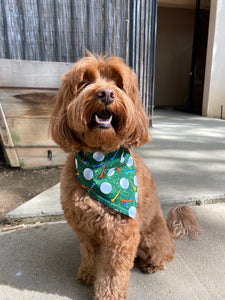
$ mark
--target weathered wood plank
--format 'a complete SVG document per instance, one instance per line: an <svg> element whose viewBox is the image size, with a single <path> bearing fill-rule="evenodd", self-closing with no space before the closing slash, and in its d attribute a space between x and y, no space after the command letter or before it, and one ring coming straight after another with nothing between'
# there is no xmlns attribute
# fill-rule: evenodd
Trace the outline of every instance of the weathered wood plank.
<svg viewBox="0 0 225 300"><path fill-rule="evenodd" d="M135 41L135 47L133 55L135 56L134 63L134 69L139 79L139 65L140 67L139 58L141 49L140 48L140 34L139 34L141 30L140 25L140 20L141 2L143 1L140 1L136 0L136 7L135 12L136 10L135 21L135 37L134 35Z"/></svg>
<svg viewBox="0 0 225 300"><path fill-rule="evenodd" d="M8 52L9 57L15 57L18 59L25 59L24 52L24 42L23 29L22 31L23 25L23 21L20 9L20 5L19 5L13 1L4 1L4 7L6 19L7 32L8 42L8 47L9 54Z"/></svg>
<svg viewBox="0 0 225 300"><path fill-rule="evenodd" d="M0 59L0 87L16 87L39 88L53 88L57 89L61 84L61 76L72 68L74 64L72 63L64 63L48 62L28 61L20 60Z"/></svg>
<svg viewBox="0 0 225 300"><path fill-rule="evenodd" d="M21 10L23 21L24 30L23 28L24 40L24 48L25 52L24 53L25 57L23 57L27 60L42 60L40 42L39 20L38 9L38 1L34 0L31 0L27 1L23 1L19 2L21 6Z"/></svg>
<svg viewBox="0 0 225 300"><path fill-rule="evenodd" d="M0 138L2 139L3 145L8 147L12 147L14 146L13 141L11 137L10 131L5 116L3 109L0 102ZM19 167L20 165L17 154L14 148L7 148L9 149L4 149L11 166L15 167Z"/></svg>
<svg viewBox="0 0 225 300"><path fill-rule="evenodd" d="M56 38L56 31L55 27L56 23L55 14L54 4L54 0L48 0L50 1L43 0L39 0L39 20L41 27L42 36L41 37L43 44L43 59L47 61L57 61L56 53L57 49Z"/></svg>
<svg viewBox="0 0 225 300"><path fill-rule="evenodd" d="M144 35L145 27L144 21L145 23L145 18L143 17L145 13L145 2L147 1L141 1L140 9L139 22L139 35L138 33L139 39L139 48L140 46L139 55L139 77L140 93L142 100L144 95L143 82L144 78L143 77L143 71L144 65L143 58L145 43ZM144 102L143 100L143 104L145 104Z"/></svg>
<svg viewBox="0 0 225 300"><path fill-rule="evenodd" d="M50 116L55 101L56 91L42 90L35 90L13 89L0 89L0 100L2 104L6 118L10 118L33 117L31 118L38 117Z"/></svg>
<svg viewBox="0 0 225 300"><path fill-rule="evenodd" d="M74 44L72 42L71 21L72 23L71 16L71 2L70 0L66 0L62 1L58 0L55 8L57 13L58 19L57 17L56 23L57 21L58 39L58 45L60 57L59 56L59 61L73 61L74 59L73 52L73 48L70 46Z"/></svg>
<svg viewBox="0 0 225 300"><path fill-rule="evenodd" d="M66 157L66 154L59 148L54 148L48 147L50 148L16 148L16 151L19 158L20 166L23 168L36 168L47 167L51 167L59 165L64 165Z"/></svg>
<svg viewBox="0 0 225 300"><path fill-rule="evenodd" d="M88 31L89 27L88 14L88 6L83 3L84 2L78 1L72 1L72 12L71 10L72 18L72 27L73 41L74 55L74 59L77 60L86 54L85 49L86 48L90 49L91 50Z"/></svg>
<svg viewBox="0 0 225 300"><path fill-rule="evenodd" d="M5 10L4 7L4 3L2 2L0 6L0 57L2 58L6 58L6 46L8 42L8 41L5 35L6 30L4 24L4 23L6 20Z"/></svg>
<svg viewBox="0 0 225 300"><path fill-rule="evenodd" d="M117 0L113 1L105 1L105 14L104 18L105 30L105 52L110 55L123 57L125 60L127 59L126 54L126 44L128 43L126 31L127 29L127 17L126 13L128 9L127 1L121 0Z"/></svg>
<svg viewBox="0 0 225 300"><path fill-rule="evenodd" d="M8 125L11 135L13 143L13 145L18 146L54 146L56 145L50 137L48 132L49 124L49 119L50 118L47 117L43 118L8 118L7 121Z"/></svg>
<svg viewBox="0 0 225 300"><path fill-rule="evenodd" d="M89 48L93 53L102 54L104 55L106 50L105 47L105 37L106 39L104 24L104 13L105 15L104 6L104 0L92 0L94 1L90 1L90 5L88 8L88 24Z"/></svg>

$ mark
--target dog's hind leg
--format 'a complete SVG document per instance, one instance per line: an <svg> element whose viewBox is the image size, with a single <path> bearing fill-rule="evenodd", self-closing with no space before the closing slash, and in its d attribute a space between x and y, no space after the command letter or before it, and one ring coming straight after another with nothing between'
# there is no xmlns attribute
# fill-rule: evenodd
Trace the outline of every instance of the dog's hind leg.
<svg viewBox="0 0 225 300"><path fill-rule="evenodd" d="M138 254L139 264L142 271L146 273L152 273L161 270L165 269L166 263L173 259L173 255L175 250L173 243L173 240L169 232L164 219L161 215L158 215L153 218L149 226L141 231L141 239L138 248Z"/></svg>

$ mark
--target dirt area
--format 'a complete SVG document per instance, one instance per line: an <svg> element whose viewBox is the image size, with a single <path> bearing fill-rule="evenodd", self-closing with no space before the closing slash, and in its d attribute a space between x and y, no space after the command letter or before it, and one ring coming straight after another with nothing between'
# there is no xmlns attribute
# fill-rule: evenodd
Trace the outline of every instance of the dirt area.
<svg viewBox="0 0 225 300"><path fill-rule="evenodd" d="M0 147L0 223L5 223L5 214L10 211L14 209L23 203L29 200L41 192L53 186L59 182L60 178L61 168L42 169L36 170L22 170L18 168L12 168L6 165L5 159L3 154L1 150L1 144Z"/></svg>

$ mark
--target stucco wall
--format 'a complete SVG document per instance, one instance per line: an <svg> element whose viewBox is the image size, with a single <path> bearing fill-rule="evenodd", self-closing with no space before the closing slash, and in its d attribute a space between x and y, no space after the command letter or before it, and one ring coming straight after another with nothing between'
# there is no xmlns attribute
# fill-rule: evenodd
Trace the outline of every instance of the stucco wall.
<svg viewBox="0 0 225 300"><path fill-rule="evenodd" d="M220 118L221 112L221 105L223 105L223 119L225 119L225 0L212 0L211 3L210 17L209 32L208 44L206 65L205 80L203 102L203 108L202 113L207 116Z"/></svg>

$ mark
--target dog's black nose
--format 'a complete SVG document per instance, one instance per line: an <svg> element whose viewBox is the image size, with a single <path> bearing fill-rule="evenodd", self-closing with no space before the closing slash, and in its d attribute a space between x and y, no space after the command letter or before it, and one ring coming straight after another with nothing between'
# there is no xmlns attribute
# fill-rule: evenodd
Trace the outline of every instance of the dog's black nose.
<svg viewBox="0 0 225 300"><path fill-rule="evenodd" d="M111 103L115 100L115 94L113 90L109 89L102 89L98 90L97 94L96 94L99 99L104 103L107 105Z"/></svg>

